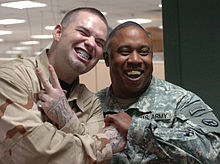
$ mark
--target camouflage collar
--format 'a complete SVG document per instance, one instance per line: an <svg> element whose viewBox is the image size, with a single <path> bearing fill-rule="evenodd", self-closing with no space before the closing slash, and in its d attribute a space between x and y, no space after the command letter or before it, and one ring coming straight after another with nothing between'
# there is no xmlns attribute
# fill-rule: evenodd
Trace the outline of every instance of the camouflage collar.
<svg viewBox="0 0 220 164"><path fill-rule="evenodd" d="M106 90L104 102L105 106L102 108L104 108L104 112L110 112L117 113L121 111L126 111L132 108L133 110L134 108L141 112L147 112L148 110L147 106L149 97L149 94L147 93L151 92L151 88L154 84L155 83L155 79L152 75L152 78L151 83L146 91L137 99L135 103L132 104L125 107L120 106L119 102L117 100L113 94L112 87L113 86L108 87Z"/></svg>

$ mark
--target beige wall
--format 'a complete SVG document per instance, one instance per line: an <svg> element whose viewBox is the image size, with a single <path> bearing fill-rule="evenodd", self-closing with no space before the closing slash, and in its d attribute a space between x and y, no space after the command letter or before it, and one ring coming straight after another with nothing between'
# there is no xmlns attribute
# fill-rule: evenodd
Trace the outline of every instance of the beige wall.
<svg viewBox="0 0 220 164"><path fill-rule="evenodd" d="M91 91L95 92L100 90L104 88L109 86L111 81L110 82L109 68L105 66L105 65L104 61L101 60L91 71L87 73L80 76L80 82L85 84ZM154 62L153 65L154 68L153 73L154 76L161 79L165 79L164 74L164 63L162 62Z"/></svg>
<svg viewBox="0 0 220 164"><path fill-rule="evenodd" d="M109 68L105 66L105 65L104 61L99 61L95 67L92 70L87 73L80 76L80 82L85 84L91 91L95 92L100 90L110 85L110 79L109 72Z"/></svg>

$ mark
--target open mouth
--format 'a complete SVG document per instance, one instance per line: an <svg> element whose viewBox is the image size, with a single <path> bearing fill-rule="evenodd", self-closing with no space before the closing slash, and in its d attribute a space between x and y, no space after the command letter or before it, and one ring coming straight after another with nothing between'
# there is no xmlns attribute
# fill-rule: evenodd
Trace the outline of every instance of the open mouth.
<svg viewBox="0 0 220 164"><path fill-rule="evenodd" d="M81 49L76 49L76 51L79 57L80 57L86 60L91 60L91 55L88 54L88 53Z"/></svg>
<svg viewBox="0 0 220 164"><path fill-rule="evenodd" d="M132 70L128 71L124 71L124 72L128 77L132 79L136 79L140 77L143 73L144 71L135 70Z"/></svg>

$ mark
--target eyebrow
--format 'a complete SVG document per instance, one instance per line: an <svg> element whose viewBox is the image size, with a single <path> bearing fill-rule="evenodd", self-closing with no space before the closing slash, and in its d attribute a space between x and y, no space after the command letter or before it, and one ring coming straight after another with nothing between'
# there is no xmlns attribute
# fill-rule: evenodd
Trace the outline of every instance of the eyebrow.
<svg viewBox="0 0 220 164"><path fill-rule="evenodd" d="M131 48L131 46L129 45L121 45L123 46L119 46L118 49L125 48Z"/></svg>
<svg viewBox="0 0 220 164"><path fill-rule="evenodd" d="M92 34L89 29L86 28L82 26L77 26L77 28L80 28L84 30L85 31L87 32L85 33L89 33L89 34L94 36L95 38L96 39L97 39L102 42L103 42L104 45L106 41L106 40L102 38Z"/></svg>
<svg viewBox="0 0 220 164"><path fill-rule="evenodd" d="M147 45L144 45L140 47L141 49L144 48L149 48L147 49L151 50L151 47Z"/></svg>
<svg viewBox="0 0 220 164"><path fill-rule="evenodd" d="M128 45L123 45L119 47L118 48L118 49L123 48L132 48L132 46ZM143 45L139 47L142 49L143 48L149 48L147 49L151 50L151 47L147 45Z"/></svg>

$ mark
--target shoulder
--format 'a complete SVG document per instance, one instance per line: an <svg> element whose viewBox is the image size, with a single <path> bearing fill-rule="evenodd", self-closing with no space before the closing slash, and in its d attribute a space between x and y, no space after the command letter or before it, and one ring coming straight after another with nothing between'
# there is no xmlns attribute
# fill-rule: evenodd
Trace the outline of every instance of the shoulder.
<svg viewBox="0 0 220 164"><path fill-rule="evenodd" d="M26 67L35 65L36 61L36 58L34 57L28 57L26 58L21 58L23 59L17 58L12 58L4 59L0 59L0 64L1 62L0 68L10 68L12 69L17 67L22 66Z"/></svg>
<svg viewBox="0 0 220 164"><path fill-rule="evenodd" d="M152 81L151 86L150 84L149 91L150 89L152 93L163 95L169 95L170 98L172 98L172 96L177 97L190 97L195 96L195 94L188 90L175 84L171 83L167 81L155 78L153 78Z"/></svg>
<svg viewBox="0 0 220 164"><path fill-rule="evenodd" d="M30 74L32 75L34 73L35 75L35 69L36 65L35 58L33 57L29 58L21 59L12 59L1 61L0 71L2 79L3 78L9 78L11 77L13 79L25 77L23 78L29 78L31 77Z"/></svg>
<svg viewBox="0 0 220 164"><path fill-rule="evenodd" d="M198 101L202 102L201 98L199 97L194 93L181 87L171 83L164 80L153 78L150 86L149 87L143 95L141 96L142 100L146 102L146 99L156 105L157 104L161 105L172 106L172 108L182 108L194 102Z"/></svg>
<svg viewBox="0 0 220 164"><path fill-rule="evenodd" d="M161 79L153 78L152 81L152 86L154 86L154 87L162 89L167 91L174 90L178 90L183 92L187 92L187 90L177 85Z"/></svg>
<svg viewBox="0 0 220 164"><path fill-rule="evenodd" d="M198 95L192 92L181 87L163 80L157 79L156 78L155 86L157 87L161 87L163 88L165 92L167 92L166 96L162 96L166 98L166 100L170 100L166 102L168 102L170 103L171 101L176 102L176 108L178 108L179 109L177 113L178 114L183 114L184 117L188 118L192 116L195 116L200 115L203 113L211 112L212 110Z"/></svg>

